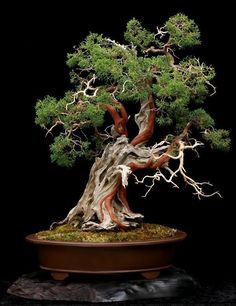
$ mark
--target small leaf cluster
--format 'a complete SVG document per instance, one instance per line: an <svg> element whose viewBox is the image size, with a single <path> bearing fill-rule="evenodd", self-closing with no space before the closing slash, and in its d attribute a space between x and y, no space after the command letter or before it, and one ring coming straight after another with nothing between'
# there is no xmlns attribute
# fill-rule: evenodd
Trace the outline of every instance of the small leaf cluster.
<svg viewBox="0 0 236 306"><path fill-rule="evenodd" d="M168 19L170 20L165 23L165 27L168 32L170 36L170 42L175 45L179 47L180 49L188 47L192 47L200 44L200 32L198 27L195 22L187 17L186 15L182 14L178 14Z"/></svg>
<svg viewBox="0 0 236 306"><path fill-rule="evenodd" d="M162 70L157 77L157 81L153 86L153 91L157 97L156 103L159 114L157 117L158 124L162 126L167 125L175 126L177 130L183 129L189 121L194 122L199 128L203 129L214 125L214 120L206 112L203 108L199 108L199 104L203 104L211 89L210 82L216 74L213 68L205 64L201 64L197 58L187 58L176 65L176 70Z"/></svg>
<svg viewBox="0 0 236 306"><path fill-rule="evenodd" d="M229 132L228 130L220 129L215 129L217 130L207 131L203 134L204 139L208 142L209 142L212 149L216 149L222 151L228 151L230 148L231 141L229 136Z"/></svg>
<svg viewBox="0 0 236 306"><path fill-rule="evenodd" d="M58 135L60 136L55 137L54 141L51 145L50 147L51 157L52 162L56 162L59 166L70 167L74 164L75 160L79 154L79 151L75 150L74 146L70 138L69 137L65 137L62 135Z"/></svg>
<svg viewBox="0 0 236 306"><path fill-rule="evenodd" d="M151 42L153 42L155 39L155 35L144 28L142 27L141 22L134 18L127 23L126 32L124 33L124 37L126 40L127 41L140 48L143 50L149 46Z"/></svg>

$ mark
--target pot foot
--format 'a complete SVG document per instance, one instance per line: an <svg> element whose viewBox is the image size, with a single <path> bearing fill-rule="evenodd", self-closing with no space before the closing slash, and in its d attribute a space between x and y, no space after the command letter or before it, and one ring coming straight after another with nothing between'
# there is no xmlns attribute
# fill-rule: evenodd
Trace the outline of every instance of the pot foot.
<svg viewBox="0 0 236 306"><path fill-rule="evenodd" d="M62 281L66 279L69 275L69 273L63 272L57 272L53 271L50 273L53 279L57 281Z"/></svg>
<svg viewBox="0 0 236 306"><path fill-rule="evenodd" d="M160 273L160 272L158 269L157 271L153 271L143 272L141 274L144 278L149 280L154 279L159 277Z"/></svg>

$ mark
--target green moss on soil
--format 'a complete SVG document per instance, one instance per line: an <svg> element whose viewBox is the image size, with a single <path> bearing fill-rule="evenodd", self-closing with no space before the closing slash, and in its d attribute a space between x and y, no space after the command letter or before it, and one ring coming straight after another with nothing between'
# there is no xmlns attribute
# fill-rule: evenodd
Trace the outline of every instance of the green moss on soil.
<svg viewBox="0 0 236 306"><path fill-rule="evenodd" d="M98 232L90 231L83 231L72 226L68 224L60 226L51 231L50 230L44 231L39 232L36 234L38 239L60 241L86 242L102 242L100 243L109 242L140 241L153 240L158 240L163 239L174 236L177 230L162 225L154 224L147 224L147 223L138 228L127 231L96 231Z"/></svg>

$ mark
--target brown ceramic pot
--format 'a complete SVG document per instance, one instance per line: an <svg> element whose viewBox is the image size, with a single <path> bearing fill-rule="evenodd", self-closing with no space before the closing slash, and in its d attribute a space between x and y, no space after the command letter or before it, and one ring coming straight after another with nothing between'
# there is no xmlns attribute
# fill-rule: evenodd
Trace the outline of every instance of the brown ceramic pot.
<svg viewBox="0 0 236 306"><path fill-rule="evenodd" d="M125 242L105 243L95 243L54 241L38 239L34 234L26 236L27 241L36 245L38 251L40 266L43 269L50 271L53 278L59 280L65 279L71 273L100 274L129 273L127 272L139 272L147 278L154 278L158 276L161 269L165 269L172 265L178 243L186 238L186 233L181 231L177 231L174 237L158 240Z"/></svg>

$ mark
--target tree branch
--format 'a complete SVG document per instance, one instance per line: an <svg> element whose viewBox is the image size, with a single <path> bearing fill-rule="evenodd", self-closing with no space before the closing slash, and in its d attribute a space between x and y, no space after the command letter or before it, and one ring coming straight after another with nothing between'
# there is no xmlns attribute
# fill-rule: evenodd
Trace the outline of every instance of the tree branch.
<svg viewBox="0 0 236 306"><path fill-rule="evenodd" d="M57 120L53 126L51 126L51 128L47 130L47 132L45 136L46 138L49 133L52 134L52 130L57 126L60 125L64 125L64 124L61 120Z"/></svg>
<svg viewBox="0 0 236 306"><path fill-rule="evenodd" d="M86 80L88 81L83 80L82 85L86 84L85 85L85 88L78 91L73 94L73 100L70 102L66 104L66 111L68 110L68 106L69 106L75 103L77 99L80 94L84 94L82 95L87 98L92 98L96 97L98 91L100 87L92 87L91 84L95 82L97 78L95 74L93 74L93 76L90 80ZM94 93L91 95L86 93L89 91L91 91Z"/></svg>
<svg viewBox="0 0 236 306"><path fill-rule="evenodd" d="M168 43L164 45L163 48L156 48L153 46L152 46L145 50L145 53L150 53L161 54L165 54L169 51L168 50L171 46L172 45Z"/></svg>
<svg viewBox="0 0 236 306"><path fill-rule="evenodd" d="M151 185L146 185L148 189L144 197L148 194L155 184L155 181L159 181L163 179L168 183L172 184L175 188L179 188L177 184L173 180L179 173L184 180L186 184L192 187L195 191L194 195L197 195L199 199L202 197L210 197L214 195L217 195L221 197L220 193L217 191L210 194L207 194L203 191L202 186L207 185L212 186L212 184L208 182L197 182L187 175L186 176L186 171L184 167L184 151L188 149L195 150L196 147L203 145L203 144L195 139L193 144L186 145L183 140L179 140L178 144L179 144L178 152L178 156L173 156L165 153L160 157L160 161L164 154L170 159L178 160L179 162L178 168L174 171L170 169L167 165L163 165L163 162L159 163L161 164L154 175L145 175L140 181L134 174L135 180L136 178L136 183L144 183L146 179L151 179ZM169 172L171 176L167 177L161 170L161 166Z"/></svg>
<svg viewBox="0 0 236 306"><path fill-rule="evenodd" d="M119 110L121 114L120 116L118 112L112 105L100 103L102 104L99 104L106 109L108 111L112 118L114 122L114 127L116 132L120 135L125 135L127 138L128 134L127 127L126 127L128 119L128 115L125 108L122 103L117 100L113 98L113 102L117 105L119 105Z"/></svg>
<svg viewBox="0 0 236 306"><path fill-rule="evenodd" d="M115 130L119 135L123 135L128 136L128 132L126 126L127 121L122 117L121 117L113 106L106 104L102 104L102 108L103 107L108 111L112 118L114 122L114 126Z"/></svg>
<svg viewBox="0 0 236 306"><path fill-rule="evenodd" d="M175 188L179 188L177 184L172 180L179 174L181 175L187 185L191 186L195 190L194 194L198 196L198 198L205 197L210 197L214 195L217 195L221 197L220 193L217 191L210 194L207 194L203 191L202 186L207 185L212 186L212 184L208 182L197 182L187 175L184 166L184 152L189 149L195 151L196 148L203 145L203 143L198 141L195 139L188 140L188 134L189 130L192 125L192 122L189 122L184 129L182 133L174 138L169 146L166 151L157 157L153 156L144 164L138 164L132 163L128 164L132 171L140 169L146 169L150 168L156 170L156 173L153 175L148 175L144 176L142 180L139 180L136 175L133 174L137 183L144 183L146 179L151 179L151 184L145 186L149 188L144 196L144 198L155 185L155 181L159 181L163 179L168 183L172 184ZM179 161L178 168L174 171L168 167L168 163L170 159L174 160ZM164 168L170 175L168 178L165 173L161 172ZM177 155L172 153L177 150ZM154 159L156 162L152 163Z"/></svg>
<svg viewBox="0 0 236 306"><path fill-rule="evenodd" d="M119 109L122 117L123 118L125 123L129 122L128 121L128 115L125 108L123 104L116 99L113 99L113 102L118 105L119 105Z"/></svg>
<svg viewBox="0 0 236 306"><path fill-rule="evenodd" d="M169 59L170 64L173 69L176 70L177 68L175 64L174 52L172 48L171 49L172 43L171 45L170 38L166 44L162 47L164 48L156 48L153 46L150 47L145 50L144 52L148 54L148 53L161 54L166 55Z"/></svg>
<svg viewBox="0 0 236 306"><path fill-rule="evenodd" d="M142 143L146 142L152 137L154 129L155 117L156 112L153 95L151 94L148 99L148 101L145 101L141 107L140 112L135 116L135 120L137 124L139 127L139 133L131 142L132 145L135 146Z"/></svg>
<svg viewBox="0 0 236 306"><path fill-rule="evenodd" d="M183 132L179 135L174 138L171 143L169 147L165 153L164 152L160 158L159 156L156 162L152 164L151 168L153 169L157 169L162 167L166 165L170 159L171 158L171 154L176 145L178 146L179 145L179 141L187 137L188 137L188 132L192 125L192 122L189 122L183 130Z"/></svg>

